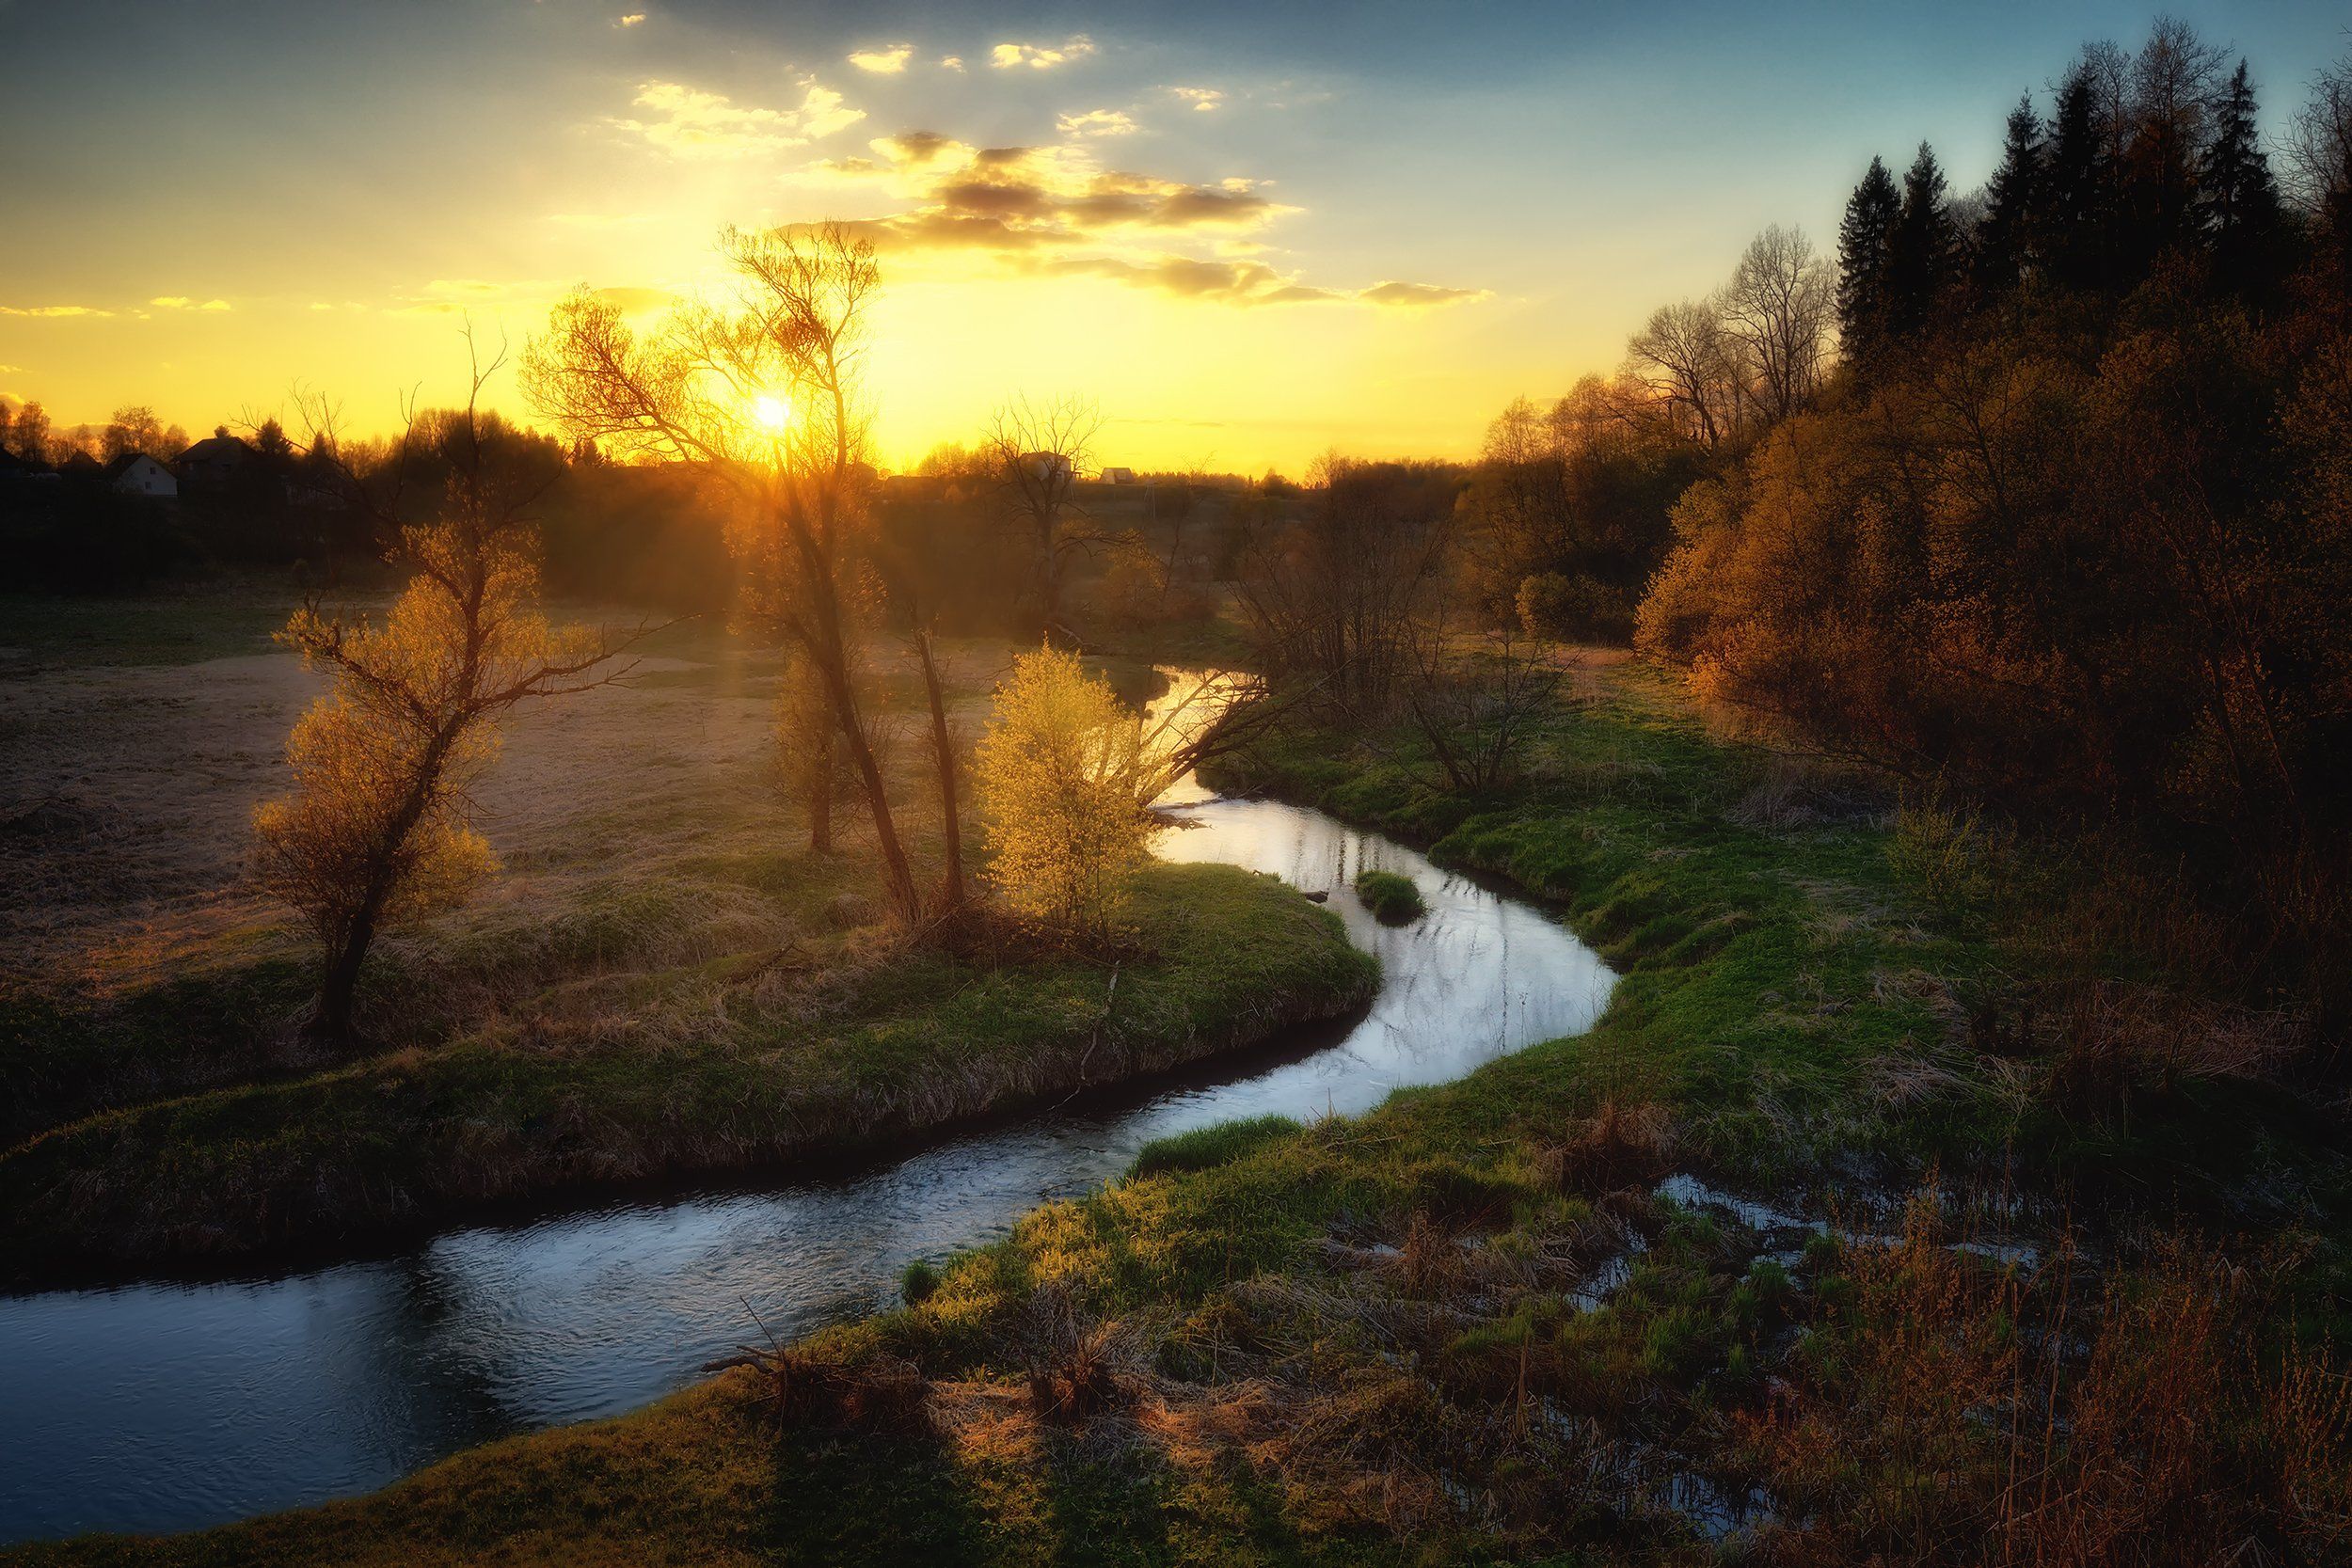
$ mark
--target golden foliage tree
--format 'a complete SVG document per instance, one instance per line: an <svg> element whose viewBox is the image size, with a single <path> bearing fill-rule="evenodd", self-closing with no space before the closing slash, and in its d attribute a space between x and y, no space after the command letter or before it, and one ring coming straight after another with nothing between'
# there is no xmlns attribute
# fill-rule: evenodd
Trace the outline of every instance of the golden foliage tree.
<svg viewBox="0 0 2352 1568"><path fill-rule="evenodd" d="M442 504L429 519L401 527L398 555L413 575L381 624L336 620L307 604L278 636L334 683L297 722L287 747L294 788L255 811L257 882L303 914L323 942L322 988L310 1027L321 1037L350 1036L357 982L373 939L387 927L452 903L496 865L487 842L467 823L467 791L497 750L497 719L522 701L587 689L626 673L591 673L619 649L615 640L586 628L554 629L533 608L539 576L527 508L536 490L501 475L474 401L495 365L479 369L464 416L442 424L440 440L452 467ZM413 420L402 454L417 437Z"/></svg>
<svg viewBox="0 0 2352 1568"><path fill-rule="evenodd" d="M989 727L977 745L977 788L992 850L993 879L1012 909L1047 925L1099 935L1108 930L1120 911L1128 879L1147 861L1150 839L1165 825L1148 809L1169 782L1168 757L1155 755L1143 719L1121 705L1104 679L1088 675L1076 656L1049 646L1017 657L1010 678L998 689Z"/></svg>

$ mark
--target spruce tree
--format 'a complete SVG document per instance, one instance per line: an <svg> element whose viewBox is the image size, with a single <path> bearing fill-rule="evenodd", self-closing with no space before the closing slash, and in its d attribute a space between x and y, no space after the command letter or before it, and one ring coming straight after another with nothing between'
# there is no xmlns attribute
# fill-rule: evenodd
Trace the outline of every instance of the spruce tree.
<svg viewBox="0 0 2352 1568"><path fill-rule="evenodd" d="M2216 134L2208 152L2198 214L2212 257L2216 285L2257 305L2270 295L2279 281L2281 231L2281 207L2276 183L2259 141L2256 103L2246 63L2242 58L2217 107Z"/></svg>
<svg viewBox="0 0 2352 1568"><path fill-rule="evenodd" d="M1923 141L1905 178L1899 212L1887 240L1884 310L1886 328L1891 337L1910 337L1925 329L1947 297L1955 280L1958 237L1946 199L1947 182L1931 147Z"/></svg>
<svg viewBox="0 0 2352 1568"><path fill-rule="evenodd" d="M2058 88L2043 172L2041 220L2036 240L2051 276L2069 288L2096 288L2105 278L2104 245L2106 195L2096 87L2088 69L2077 63Z"/></svg>
<svg viewBox="0 0 2352 1568"><path fill-rule="evenodd" d="M1850 198L1840 229L1838 249L1840 274L1837 293L1837 308L1845 353L1853 359L1868 359L1883 341L1886 331L1887 266L1890 236L1900 211L1900 197L1882 159L1874 156L1865 176Z"/></svg>
<svg viewBox="0 0 2352 1568"><path fill-rule="evenodd" d="M2016 287L2026 277L2036 261L2033 225L2042 206L2043 150L2042 126L2027 95L2022 97L2008 119L2003 159L1987 186L1987 211L1979 232L1975 282L1978 298L1988 301Z"/></svg>

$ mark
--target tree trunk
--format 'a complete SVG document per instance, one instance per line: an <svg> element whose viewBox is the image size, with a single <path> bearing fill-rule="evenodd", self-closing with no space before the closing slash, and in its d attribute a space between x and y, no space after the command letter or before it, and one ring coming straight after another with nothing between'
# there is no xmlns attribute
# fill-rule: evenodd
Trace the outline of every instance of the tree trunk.
<svg viewBox="0 0 2352 1568"><path fill-rule="evenodd" d="M961 843L961 831L955 758L945 708L943 690L930 632L918 631L914 641L921 664L931 722L932 741L942 810L946 864L941 892L941 913L961 910L966 898Z"/></svg>
<svg viewBox="0 0 2352 1568"><path fill-rule="evenodd" d="M810 764L806 803L809 820L808 850L813 854L830 853L833 847L832 821L834 785L835 736L828 726L816 742L816 754Z"/></svg>
<svg viewBox="0 0 2352 1568"><path fill-rule="evenodd" d="M341 942L327 956L317 1006L306 1031L315 1039L339 1044L352 1039L357 983L373 935L374 916L364 912L348 929Z"/></svg>

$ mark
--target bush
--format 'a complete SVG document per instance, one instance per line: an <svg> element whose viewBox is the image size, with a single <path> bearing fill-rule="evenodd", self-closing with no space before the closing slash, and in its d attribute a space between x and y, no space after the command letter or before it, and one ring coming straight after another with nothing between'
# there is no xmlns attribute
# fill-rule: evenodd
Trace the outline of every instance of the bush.
<svg viewBox="0 0 2352 1568"><path fill-rule="evenodd" d="M1597 642L1618 646L1629 645L1634 636L1634 604L1626 593L1588 576L1549 572L1527 577L1518 587L1516 603L1521 624L1529 635L1559 641Z"/></svg>
<svg viewBox="0 0 2352 1568"><path fill-rule="evenodd" d="M1426 911L1426 905L1417 886L1409 878L1395 873L1367 868L1359 874L1354 882L1355 891L1369 911L1383 924L1399 925L1409 923Z"/></svg>

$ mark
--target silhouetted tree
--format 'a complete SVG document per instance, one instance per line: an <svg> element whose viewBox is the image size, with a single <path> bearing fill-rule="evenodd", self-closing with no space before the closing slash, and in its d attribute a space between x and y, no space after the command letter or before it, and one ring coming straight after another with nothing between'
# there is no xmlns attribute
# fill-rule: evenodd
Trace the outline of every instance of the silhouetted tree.
<svg viewBox="0 0 2352 1568"><path fill-rule="evenodd" d="M1069 633L1062 626L1062 590L1071 557L1096 542L1075 499L1075 484L1088 461L1092 440L1102 422L1098 406L1089 399L1072 397L1035 404L1024 396L1006 403L994 412L979 444L986 475L1008 524L1024 535L1032 558L1032 595L1040 627L1048 635Z"/></svg>
<svg viewBox="0 0 2352 1568"><path fill-rule="evenodd" d="M2028 95L2023 97L2008 118L2002 160L1986 187L1986 213L1976 238L1974 288L1979 301L1991 300L2016 287L2031 271L2035 259L2034 224L2043 206L2043 130Z"/></svg>
<svg viewBox="0 0 2352 1568"><path fill-rule="evenodd" d="M2062 80L2058 90L2049 139L2042 220L2037 226L2037 243L2055 279L2070 289L2096 288L2104 280L2107 191L2102 160L2102 135L2097 113L2097 87L2092 71L2079 61Z"/></svg>
<svg viewBox="0 0 2352 1568"><path fill-rule="evenodd" d="M2217 107L2215 135L2206 161L2199 208L2218 285L2255 304L2266 303L2276 288L2281 257L2281 206L2266 156L2260 144L2256 103L2246 61L2240 61Z"/></svg>
<svg viewBox="0 0 2352 1568"><path fill-rule="evenodd" d="M1785 418L1814 393L1826 352L1835 289L1830 272L1803 231L1774 225L1750 242L1720 300L1723 327L1741 347L1743 365L1754 380L1750 398L1767 422Z"/></svg>
<svg viewBox="0 0 2352 1568"><path fill-rule="evenodd" d="M1930 146L1923 142L1905 178L1900 210L1888 237L1885 270L1885 323L1891 337L1910 337L1924 331L1951 294L1957 265L1958 235L1946 201L1947 181Z"/></svg>
<svg viewBox="0 0 2352 1568"><path fill-rule="evenodd" d="M1850 198L1840 226L1836 304L1842 341L1849 357L1866 360L1873 356L1887 333L1889 241L1901 210L1901 198L1882 159L1874 156L1865 176Z"/></svg>

